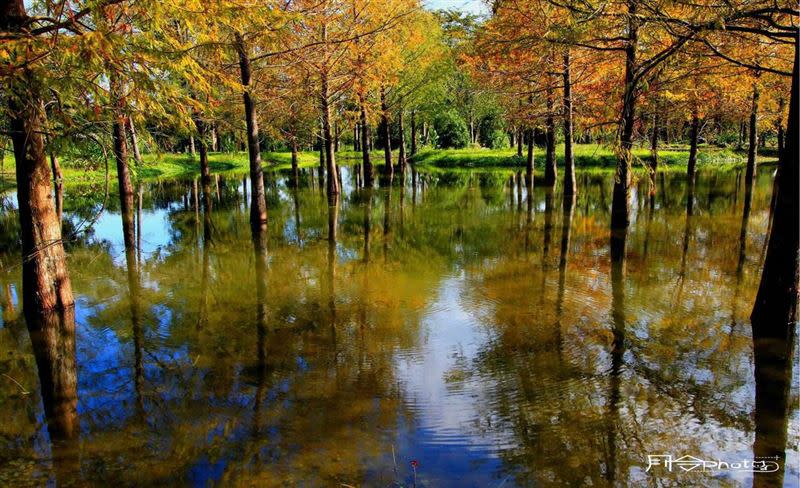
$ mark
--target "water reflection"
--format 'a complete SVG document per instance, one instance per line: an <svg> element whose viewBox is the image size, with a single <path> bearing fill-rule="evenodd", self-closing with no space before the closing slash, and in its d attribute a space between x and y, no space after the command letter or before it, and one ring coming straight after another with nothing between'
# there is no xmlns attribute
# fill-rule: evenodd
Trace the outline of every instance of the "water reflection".
<svg viewBox="0 0 800 488"><path fill-rule="evenodd" d="M239 177L146 184L138 189L134 220L123 220L114 200L95 228L68 249L77 302L73 317L58 317L58 330L44 321L17 319L20 270L4 266L0 339L0 410L6 419L0 433L0 483L76 479L89 484L392 485L413 483L412 459L417 461L417 486L623 485L654 482L645 470L647 453L690 454L711 459L738 460L765 455L785 456L781 473L754 476L760 486L790 485L797 475L797 384L792 341L763 340L747 321L759 273L757 259L740 259L743 209L737 195L737 173L699 173L692 189L683 175L659 174L657 199L651 199L644 178L632 194L630 231L608 240L611 181L607 174L579 173L578 196L535 186L515 173L426 172L414 167L383 188L361 188L360 176L342 166L343 195L329 202L315 171L266 175L264 188L270 226L250 226L251 184ZM754 183L744 235L750 249L762 246L769 218L770 174L764 173ZM659 473L668 483L750 485L753 475L728 473L719 476ZM3 263L16 259L13 206L0 213ZM65 224L92 212L97 202L76 203L75 190L66 189Z"/></svg>

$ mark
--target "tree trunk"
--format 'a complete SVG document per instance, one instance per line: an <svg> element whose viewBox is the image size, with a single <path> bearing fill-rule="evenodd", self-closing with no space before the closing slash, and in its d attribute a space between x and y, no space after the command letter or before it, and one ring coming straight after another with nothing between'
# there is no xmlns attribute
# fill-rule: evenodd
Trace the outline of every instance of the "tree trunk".
<svg viewBox="0 0 800 488"><path fill-rule="evenodd" d="M556 155L556 148L555 150L556 140L554 114L554 99L552 86L548 85L546 102L547 108L547 114L545 123L546 127L546 151L545 166L544 185L548 187L553 187L556 183L557 178Z"/></svg>
<svg viewBox="0 0 800 488"><path fill-rule="evenodd" d="M328 73L323 70L321 74L321 84L320 105L322 113L324 143L326 162L326 167L328 176L327 181L327 190L328 198L332 199L339 195L339 191L338 172L335 160L334 145L332 130L330 106L330 99Z"/></svg>
<svg viewBox="0 0 800 488"><path fill-rule="evenodd" d="M381 111L382 109L381 130L382 142L384 146L384 156L385 160L384 173L387 179L391 181L393 174L393 170L391 148L391 139L388 112L388 107L385 94L385 90L382 86L380 95L381 99Z"/></svg>
<svg viewBox="0 0 800 488"><path fill-rule="evenodd" d="M758 143L757 120L759 107L760 91L756 81L753 84L753 93L749 124L749 141L748 154L745 178L746 184L754 180L757 167L757 153Z"/></svg>
<svg viewBox="0 0 800 488"><path fill-rule="evenodd" d="M653 117L653 123L651 135L651 158L649 164L649 196L652 204L657 193L656 186L656 177L658 169L658 141L660 126L660 117L658 104L656 101Z"/></svg>
<svg viewBox="0 0 800 488"><path fill-rule="evenodd" d="M533 181L534 162L535 164L534 157L535 159L534 152L535 147L534 140L534 133L532 128L527 130L527 149L526 172L526 177Z"/></svg>
<svg viewBox="0 0 800 488"><path fill-rule="evenodd" d="M628 0L627 4L628 14L628 41L625 48L626 58L626 66L623 105L620 123L620 151L614 183L611 218L611 229L627 229L630 221L629 210L630 191L632 171L632 153L634 126L635 121L637 54L638 31L637 0Z"/></svg>
<svg viewBox="0 0 800 488"><path fill-rule="evenodd" d="M198 145L200 160L200 167L201 179L204 186L210 184L211 178L208 157L208 148L206 143L207 129L206 123L201 119L199 115L196 115L194 120L196 129L198 134Z"/></svg>
<svg viewBox="0 0 800 488"><path fill-rule="evenodd" d="M417 131L416 114L416 110L412 110L411 113L411 141L410 154L413 158L417 153Z"/></svg>
<svg viewBox="0 0 800 488"><path fill-rule="evenodd" d="M134 124L130 118L128 118L128 129L130 137L131 147L133 152L134 160L137 166L141 164L142 160L140 151L138 143L138 139Z"/></svg>
<svg viewBox="0 0 800 488"><path fill-rule="evenodd" d="M406 163L406 150L405 145L404 122L404 111L402 99L400 101L398 115L399 144L399 151L398 160L399 166L401 173L404 172Z"/></svg>
<svg viewBox="0 0 800 488"><path fill-rule="evenodd" d="M690 133L690 151L687 169L687 175L690 181L694 181L696 172L696 167L698 147L699 130L700 126L698 111L695 106L692 111L692 117Z"/></svg>
<svg viewBox="0 0 800 488"><path fill-rule="evenodd" d="M259 131L256 116L255 103L250 94L251 72L249 55L247 47L241 34L235 33L235 40L239 61L247 130L247 145L249 157L249 166L251 182L251 194L250 217L251 225L255 227L266 226L268 220L259 142Z"/></svg>
<svg viewBox="0 0 800 488"><path fill-rule="evenodd" d="M292 173L293 185L296 189L299 185L299 176L298 153L298 148L297 139L294 135L291 138L291 163Z"/></svg>
<svg viewBox="0 0 800 488"><path fill-rule="evenodd" d="M360 115L360 120L362 160L364 175L364 185L370 188L372 187L374 178L373 167L371 160L370 149L368 142L370 138L366 104L365 98L363 93L359 93Z"/></svg>
<svg viewBox="0 0 800 488"><path fill-rule="evenodd" d="M354 152L360 152L360 123L358 122L354 125L353 132L353 148Z"/></svg>
<svg viewBox="0 0 800 488"><path fill-rule="evenodd" d="M196 154L196 150L194 137L190 135L189 140L189 148L190 154L193 158Z"/></svg>
<svg viewBox="0 0 800 488"><path fill-rule="evenodd" d="M51 169L53 174L55 210L60 224L62 220L63 206L63 177L58 159L55 153L51 151L50 156Z"/></svg>
<svg viewBox="0 0 800 488"><path fill-rule="evenodd" d="M44 131L44 115L39 83L32 72L25 70L19 80L7 85L8 93L13 96L7 96L9 129L15 155L22 258L23 305L25 312L39 315L70 308L74 303L62 240L60 223L54 208L51 190L51 171L46 158L43 135ZM23 4L21 0L0 6L0 27L5 27L12 32L20 32L28 20Z"/></svg>
<svg viewBox="0 0 800 488"><path fill-rule="evenodd" d="M564 131L565 146L564 151L564 193L565 197L576 194L577 192L575 176L575 167L573 151L573 107L571 94L570 55L569 50L565 50L563 61L564 66L563 77L564 85L563 89Z"/></svg>
<svg viewBox="0 0 800 488"><path fill-rule="evenodd" d="M523 155L524 134L524 130L522 126L520 126L520 127L517 131L517 156L521 159Z"/></svg>
<svg viewBox="0 0 800 488"><path fill-rule="evenodd" d="M109 81L111 101L113 105L112 137L114 154L116 163L118 186L121 209L121 215L123 223L123 235L126 248L134 248L135 244L134 235L132 231L133 227L134 212L133 189L131 182L128 165L127 139L126 130L127 123L126 110L122 96L123 88L117 74L112 71L109 74Z"/></svg>
<svg viewBox="0 0 800 488"><path fill-rule="evenodd" d="M758 328L760 334L766 334L784 339L794 329L798 296L798 256L800 229L800 198L798 198L798 183L800 179L800 151L798 147L798 105L800 101L798 84L800 57L800 35L795 40L795 55L792 82L786 145L780 159L778 170L777 199L764 267L758 292L751 318L754 328Z"/></svg>

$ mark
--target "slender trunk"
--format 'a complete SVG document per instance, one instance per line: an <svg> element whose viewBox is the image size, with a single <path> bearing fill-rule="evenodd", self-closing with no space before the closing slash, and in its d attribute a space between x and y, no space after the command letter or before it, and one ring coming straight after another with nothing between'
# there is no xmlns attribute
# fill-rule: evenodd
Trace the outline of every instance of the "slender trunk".
<svg viewBox="0 0 800 488"><path fill-rule="evenodd" d="M535 147L534 142L534 133L532 128L527 130L527 149L526 172L526 177L532 180L533 176L534 166L534 151Z"/></svg>
<svg viewBox="0 0 800 488"><path fill-rule="evenodd" d="M384 158L385 160L384 173L387 179L391 180L393 176L393 170L391 148L391 141L387 102L386 99L385 90L382 86L380 95L381 101L382 118L381 123L381 130L382 142L384 146Z"/></svg>
<svg viewBox="0 0 800 488"><path fill-rule="evenodd" d="M189 140L189 148L190 154L193 158L196 154L196 150L194 137L190 135Z"/></svg>
<svg viewBox="0 0 800 488"><path fill-rule="evenodd" d="M401 99L398 114L399 145L399 150L398 161L401 173L405 171L406 159L405 137L404 130L404 115L403 117L404 110L403 105Z"/></svg>
<svg viewBox="0 0 800 488"><path fill-rule="evenodd" d="M291 156L292 178L292 184L295 189L299 186L299 176L298 153L298 149L297 138L294 136L292 136L291 141Z"/></svg>
<svg viewBox="0 0 800 488"><path fill-rule="evenodd" d="M321 84L320 105L322 113L323 131L324 145L326 161L326 167L328 176L327 181L327 190L328 198L332 199L338 196L340 190L338 178L338 172L335 160L334 145L332 130L330 103L329 81L327 71L323 70L321 73Z"/></svg>
<svg viewBox="0 0 800 488"><path fill-rule="evenodd" d="M612 206L611 225L612 229L627 229L630 220L629 211L630 190L632 171L632 153L634 126L635 121L637 54L638 33L637 0L628 0L627 4L628 14L628 40L625 48L626 58L626 66L623 105L620 123L620 136L619 140L620 150L614 184Z"/></svg>
<svg viewBox="0 0 800 488"><path fill-rule="evenodd" d="M137 166L141 164L142 161L138 143L138 139L136 131L135 126L130 118L128 118L128 129L130 137L131 147L133 152L134 160Z"/></svg>
<svg viewBox="0 0 800 488"><path fill-rule="evenodd" d="M371 160L369 144L367 142L370 138L366 104L365 98L363 93L359 93L360 115L361 144L362 152L362 160L364 175L364 185L371 188L373 184L374 177L373 172L373 166Z"/></svg>
<svg viewBox="0 0 800 488"><path fill-rule="evenodd" d="M360 123L358 122L354 125L353 132L353 148L354 152L360 152Z"/></svg>
<svg viewBox="0 0 800 488"><path fill-rule="evenodd" d="M660 118L658 102L656 102L653 117L653 123L651 137L651 158L649 164L649 195L651 203L653 203L657 192L656 188L656 176L658 169L658 139L660 127Z"/></svg>
<svg viewBox="0 0 800 488"><path fill-rule="evenodd" d="M416 114L416 110L411 110L411 125L410 132L411 141L410 154L413 158L417 153L417 131Z"/></svg>
<svg viewBox="0 0 800 488"><path fill-rule="evenodd" d="M18 79L11 81L4 87L11 96L4 97L8 106L7 118L16 162L16 173L22 259L23 307L27 315L40 315L59 310L71 309L74 303L62 240L61 229L51 196L51 171L46 158L43 135L45 122L44 112L42 108L41 84L32 71L24 67ZM0 28L12 32L23 32L29 21L22 0L0 3Z"/></svg>
<svg viewBox="0 0 800 488"><path fill-rule="evenodd" d="M517 156L521 159L523 155L524 134L524 130L521 126L517 131Z"/></svg>
<svg viewBox="0 0 800 488"><path fill-rule="evenodd" d="M798 106L800 99L798 86L800 69L800 34L795 39L795 55L792 82L786 145L780 159L778 170L777 197L767 252L758 292L751 318L754 328L758 328L760 333L783 338L793 330L796 319L796 312L798 297L798 286L800 219L800 201L798 189L800 178L800 151L798 145Z"/></svg>
<svg viewBox="0 0 800 488"><path fill-rule="evenodd" d="M126 248L133 248L135 244L133 232L133 217L134 213L133 192L128 165L125 106L122 97L122 86L117 74L112 71L109 75L109 81L111 100L113 107L112 137L114 154L116 163L119 195L121 207L121 215L123 223L123 235Z"/></svg>
<svg viewBox="0 0 800 488"><path fill-rule="evenodd" d="M208 153L206 141L207 129L206 123L201 119L199 115L196 115L194 120L196 129L198 134L198 145L200 160L200 170L202 182L205 185L210 184L211 178L208 157Z"/></svg>
<svg viewBox="0 0 800 488"><path fill-rule="evenodd" d="M546 127L546 151L545 166L544 185L548 187L553 187L556 183L557 178L556 157L556 151L555 146L556 142L554 114L554 98L552 86L550 83L547 89L547 97L546 102L547 110L547 114L545 123Z"/></svg>
<svg viewBox="0 0 800 488"><path fill-rule="evenodd" d="M50 156L51 169L53 174L55 208L58 220L62 222L63 202L63 177L58 159L55 153L51 151Z"/></svg>
<svg viewBox="0 0 800 488"><path fill-rule="evenodd" d="M242 35L236 32L235 39L239 61L247 130L247 145L249 157L249 166L251 182L251 192L250 221L252 226L257 227L266 226L268 220L262 167L259 143L259 131L256 116L255 103L250 93L251 70L248 50Z"/></svg>
<svg viewBox="0 0 800 488"><path fill-rule="evenodd" d="M760 92L757 82L753 82L753 88L752 103L749 124L749 141L748 154L745 178L746 182L750 182L754 179L757 167L757 153L758 143L757 122L759 106Z"/></svg>
<svg viewBox="0 0 800 488"><path fill-rule="evenodd" d="M698 147L699 130L700 126L698 111L695 106L692 111L692 117L690 133L690 150L689 159L687 167L687 176L692 182L695 178Z"/></svg>
<svg viewBox="0 0 800 488"><path fill-rule="evenodd" d="M564 193L565 197L577 193L575 174L575 165L573 151L573 107L571 94L570 51L566 50L564 54L563 62L564 66L563 77L564 90L563 97L564 125L563 129L565 142L564 155Z"/></svg>

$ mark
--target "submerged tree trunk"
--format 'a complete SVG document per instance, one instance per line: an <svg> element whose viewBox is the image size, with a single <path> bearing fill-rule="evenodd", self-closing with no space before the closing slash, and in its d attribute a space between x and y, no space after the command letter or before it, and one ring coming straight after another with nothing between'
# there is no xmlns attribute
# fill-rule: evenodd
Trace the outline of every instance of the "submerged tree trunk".
<svg viewBox="0 0 800 488"><path fill-rule="evenodd" d="M298 149L297 138L293 135L291 138L291 157L292 179L292 184L296 189L299 185L299 176L298 153Z"/></svg>
<svg viewBox="0 0 800 488"><path fill-rule="evenodd" d="M557 178L556 155L556 139L554 115L554 97L552 87L548 85L546 103L547 107L546 126L546 153L545 164L544 185L550 187L555 186Z"/></svg>
<svg viewBox="0 0 800 488"><path fill-rule="evenodd" d="M760 92L757 82L753 82L753 88L752 103L749 124L749 145L745 179L747 183L753 181L756 172L757 166L758 133L757 122L759 106Z"/></svg>
<svg viewBox="0 0 800 488"><path fill-rule="evenodd" d="M251 72L248 49L241 34L235 33L236 46L239 62L247 131L247 145L249 157L249 166L251 182L250 222L252 226L265 226L268 220L259 143L259 130L256 117L255 104L250 94Z"/></svg>
<svg viewBox="0 0 800 488"><path fill-rule="evenodd" d="M410 135L411 139L410 154L411 158L417 154L417 131L416 114L416 110L411 110Z"/></svg>
<svg viewBox="0 0 800 488"><path fill-rule="evenodd" d="M625 82L622 113L620 121L619 154L614 183L611 218L611 229L627 229L630 220L629 211L630 190L632 171L632 151L635 117L636 92L637 50L639 21L637 15L637 0L628 0L627 4L628 16L628 38L625 48L626 59Z"/></svg>
<svg viewBox="0 0 800 488"><path fill-rule="evenodd" d="M800 101L798 85L800 57L800 35L795 40L795 55L793 71L786 145L780 159L778 170L777 197L766 257L756 300L751 316L754 328L758 328L761 334L769 334L775 337L784 337L793 330L796 317L798 294L798 280L800 236L800 199L798 194L800 158L800 151L798 145L798 105Z"/></svg>
<svg viewBox="0 0 800 488"><path fill-rule="evenodd" d="M208 157L208 147L206 142L207 130L206 122L202 120L199 115L196 115L194 120L196 129L198 134L198 145L200 160L200 171L203 185L210 184L211 178Z"/></svg>
<svg viewBox="0 0 800 488"><path fill-rule="evenodd" d="M655 197L657 192L656 177L658 170L658 143L660 124L659 104L656 101L653 117L653 123L650 142L651 144L651 157L649 163L648 173L649 177L649 195L651 208L655 200Z"/></svg>
<svg viewBox="0 0 800 488"><path fill-rule="evenodd" d="M563 97L564 125L563 129L565 142L564 155L564 193L565 197L573 195L577 192L575 176L575 165L573 151L573 108L571 92L570 53L568 49L564 52L563 61L564 66L563 77Z"/></svg>
<svg viewBox="0 0 800 488"><path fill-rule="evenodd" d="M119 195L121 208L121 214L124 230L123 235L126 248L135 246L133 230L134 209L133 190L128 167L127 138L126 132L127 120L124 103L122 96L123 88L117 74L112 71L109 75L109 81L111 100L113 107L112 135L113 143L113 149L116 163Z"/></svg>
<svg viewBox="0 0 800 488"><path fill-rule="evenodd" d="M7 96L9 129L15 155L22 258L23 310L40 314L70 308L74 303L62 240L61 227L51 197L51 171L46 158L43 135L45 122L41 94L41 85L32 71L25 69L18 80L11 81L6 87L11 96ZM21 32L28 20L22 0L0 4L0 27L12 32Z"/></svg>
<svg viewBox="0 0 800 488"><path fill-rule="evenodd" d="M534 134L533 129L527 129L527 148L526 171L526 178L529 178L532 182L533 178L534 164L535 163L534 158L535 158L534 153L535 146L534 143Z"/></svg>
<svg viewBox="0 0 800 488"><path fill-rule="evenodd" d="M369 145L367 142L370 138L366 104L365 98L363 94L359 92L360 116L360 120L362 160L364 175L364 186L372 188L374 177Z"/></svg>
<svg viewBox="0 0 800 488"><path fill-rule="evenodd" d="M687 167L687 175L690 180L693 181L695 177L698 148L698 144L700 125L698 112L695 106L692 111L692 116L690 134L690 152Z"/></svg>
<svg viewBox="0 0 800 488"><path fill-rule="evenodd" d="M405 145L404 122L404 115L403 117L404 110L401 98L398 114L399 145L398 164L399 164L400 172L404 172L406 163L406 150Z"/></svg>
<svg viewBox="0 0 800 488"><path fill-rule="evenodd" d="M326 168L328 176L327 181L327 190L328 198L330 199L339 194L340 188L338 178L338 172L335 158L334 145L331 120L329 84L328 73L323 70L321 74L321 83L320 106L322 114L324 151L326 160Z"/></svg>
<svg viewBox="0 0 800 488"><path fill-rule="evenodd" d="M382 112L381 119L381 135L384 148L384 156L385 160L384 173L385 177L390 181L393 176L393 170L391 148L391 137L388 113L388 107L384 88L382 86L380 95L381 101L381 108Z"/></svg>

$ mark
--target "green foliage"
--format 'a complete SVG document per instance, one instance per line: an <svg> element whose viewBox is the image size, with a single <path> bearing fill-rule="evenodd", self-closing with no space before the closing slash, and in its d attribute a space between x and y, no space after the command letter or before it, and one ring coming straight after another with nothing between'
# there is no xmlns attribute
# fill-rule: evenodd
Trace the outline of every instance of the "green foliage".
<svg viewBox="0 0 800 488"><path fill-rule="evenodd" d="M469 142L469 133L466 124L459 114L452 110L448 110L440 113L434 120L434 128L436 132L438 140L438 147L447 149L450 148L465 148Z"/></svg>

